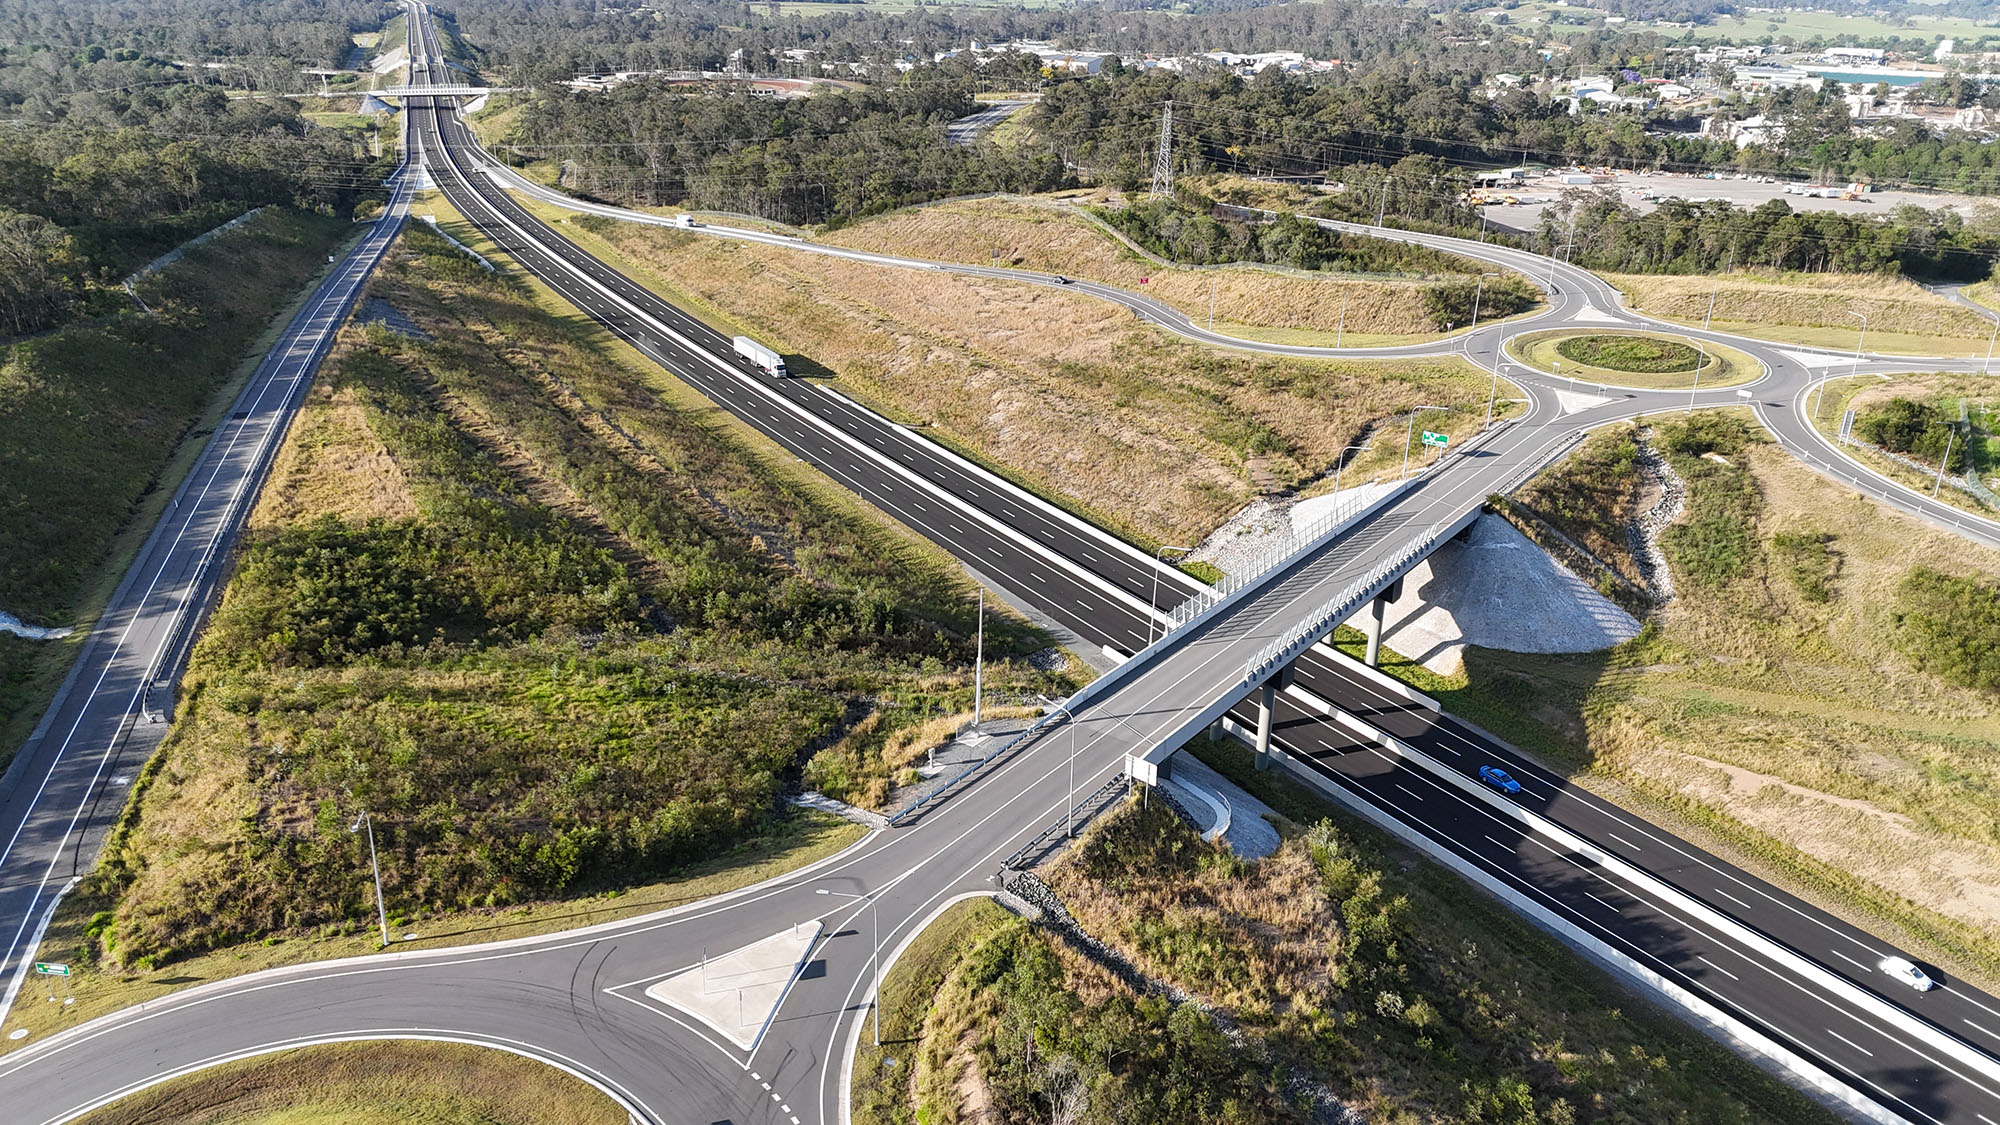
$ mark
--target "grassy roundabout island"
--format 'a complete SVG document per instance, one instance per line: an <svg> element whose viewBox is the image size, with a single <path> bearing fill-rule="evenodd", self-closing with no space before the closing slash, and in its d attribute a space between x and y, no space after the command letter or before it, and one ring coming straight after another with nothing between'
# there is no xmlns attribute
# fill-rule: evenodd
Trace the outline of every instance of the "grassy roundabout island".
<svg viewBox="0 0 2000 1125"><path fill-rule="evenodd" d="M1505 346L1510 359L1548 373L1596 383L1644 389L1667 389L1692 387L1699 369L1699 385L1719 387L1749 382L1763 373L1760 365L1748 355L1734 349L1659 334L1627 331L1587 332L1564 329L1530 333L1510 339Z"/></svg>

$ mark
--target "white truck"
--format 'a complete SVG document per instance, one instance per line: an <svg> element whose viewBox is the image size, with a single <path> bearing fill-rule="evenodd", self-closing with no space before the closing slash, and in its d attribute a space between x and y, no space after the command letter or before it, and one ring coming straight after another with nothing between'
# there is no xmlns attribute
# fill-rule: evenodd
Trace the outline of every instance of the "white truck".
<svg viewBox="0 0 2000 1125"><path fill-rule="evenodd" d="M778 353L749 337L740 335L733 338L734 349L737 355L765 372L781 378L789 376L783 359Z"/></svg>
<svg viewBox="0 0 2000 1125"><path fill-rule="evenodd" d="M673 225L676 227L685 229L697 227L699 225L691 214L685 213L679 213L674 216Z"/></svg>

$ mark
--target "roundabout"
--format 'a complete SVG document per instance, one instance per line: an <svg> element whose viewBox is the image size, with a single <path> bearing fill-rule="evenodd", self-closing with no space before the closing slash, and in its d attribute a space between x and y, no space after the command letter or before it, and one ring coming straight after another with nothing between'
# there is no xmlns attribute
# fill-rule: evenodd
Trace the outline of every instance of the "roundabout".
<svg viewBox="0 0 2000 1125"><path fill-rule="evenodd" d="M1763 365L1745 353L1723 345L1649 332L1622 330L1579 331L1575 329L1553 329L1512 336L1505 344L1506 357L1543 373L1613 387L1650 390L1670 390L1725 387L1753 382L1764 374Z"/></svg>

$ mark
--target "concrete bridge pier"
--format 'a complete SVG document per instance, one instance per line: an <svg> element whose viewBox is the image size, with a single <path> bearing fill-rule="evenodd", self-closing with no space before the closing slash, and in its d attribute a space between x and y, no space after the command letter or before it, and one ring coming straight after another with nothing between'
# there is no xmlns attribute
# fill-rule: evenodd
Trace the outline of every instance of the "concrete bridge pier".
<svg viewBox="0 0 2000 1125"><path fill-rule="evenodd" d="M1295 671L1294 665L1288 665L1263 683L1259 689L1259 706L1254 761L1255 769L1262 771L1271 766L1270 738L1277 691L1291 685Z"/></svg>
<svg viewBox="0 0 2000 1125"><path fill-rule="evenodd" d="M1399 576L1381 593L1371 600L1366 632L1367 642L1365 661L1370 667L1378 667L1386 603L1401 598L1403 578Z"/></svg>

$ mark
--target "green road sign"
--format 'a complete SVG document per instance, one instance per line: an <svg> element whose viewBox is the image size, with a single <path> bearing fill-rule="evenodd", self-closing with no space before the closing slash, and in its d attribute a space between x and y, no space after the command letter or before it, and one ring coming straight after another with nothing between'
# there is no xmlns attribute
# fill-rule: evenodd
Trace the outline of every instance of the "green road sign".
<svg viewBox="0 0 2000 1125"><path fill-rule="evenodd" d="M71 969L69 965L61 963L54 963L36 962L33 967L36 974L67 977L71 974Z"/></svg>
<svg viewBox="0 0 2000 1125"><path fill-rule="evenodd" d="M1421 435L1422 444L1443 449L1449 441L1448 435L1424 430Z"/></svg>

